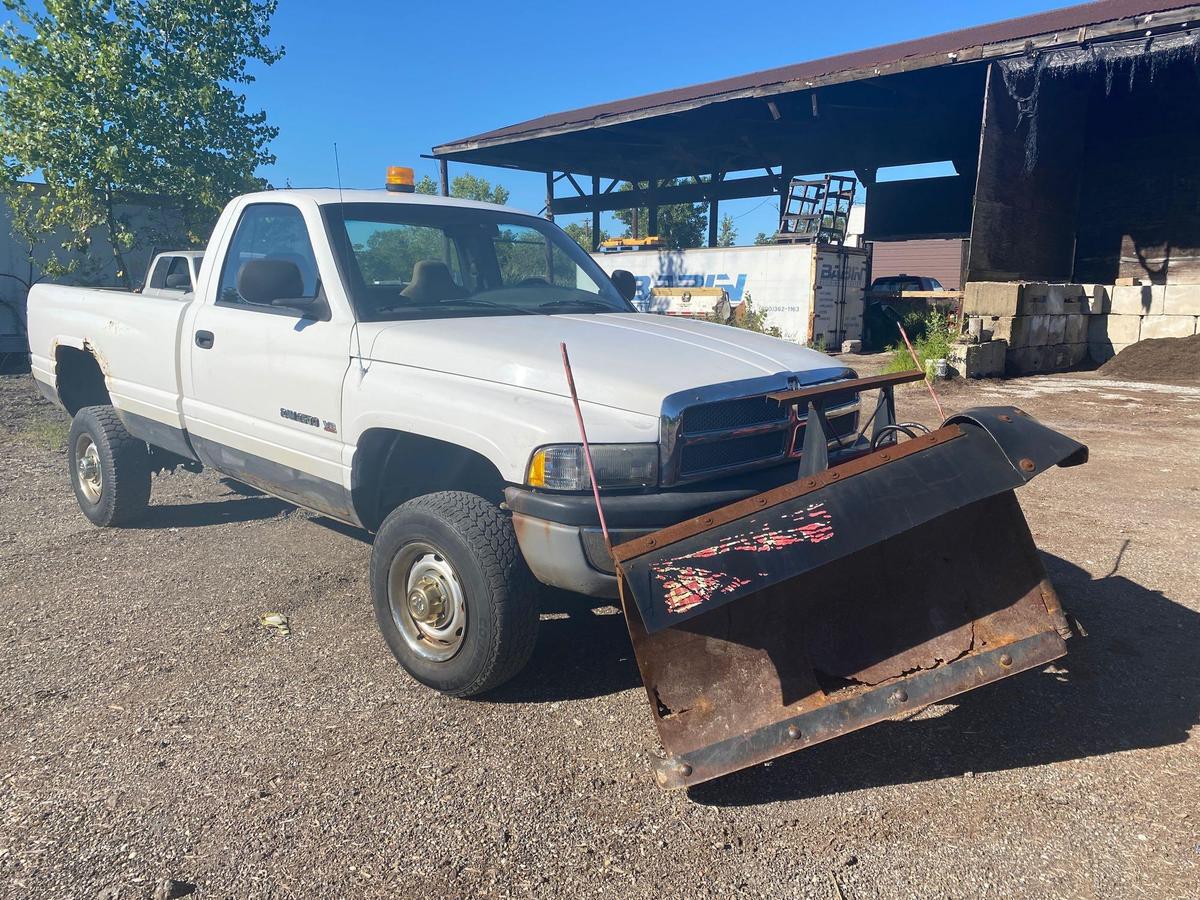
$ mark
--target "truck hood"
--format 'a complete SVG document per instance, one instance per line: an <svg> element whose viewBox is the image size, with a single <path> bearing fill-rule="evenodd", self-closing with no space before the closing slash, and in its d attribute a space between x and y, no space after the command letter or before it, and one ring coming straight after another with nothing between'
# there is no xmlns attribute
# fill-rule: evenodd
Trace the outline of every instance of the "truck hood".
<svg viewBox="0 0 1200 900"><path fill-rule="evenodd" d="M365 354L370 360L404 365L560 395L568 396L559 345L566 342L579 397L589 402L653 416L659 416L665 396L703 386L778 375L780 388L794 372L803 385L835 377L846 368L826 355L786 341L728 326L655 315L619 313L613 314L474 317L360 325Z"/></svg>

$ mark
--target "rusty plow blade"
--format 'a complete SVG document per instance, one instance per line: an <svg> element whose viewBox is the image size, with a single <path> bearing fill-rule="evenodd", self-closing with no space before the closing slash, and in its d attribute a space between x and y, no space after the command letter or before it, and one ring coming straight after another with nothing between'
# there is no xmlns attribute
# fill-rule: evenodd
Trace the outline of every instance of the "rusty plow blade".
<svg viewBox="0 0 1200 900"><path fill-rule="evenodd" d="M622 601L639 667L666 758L657 762L656 780L666 789L690 786L908 712L1063 656L1070 628L1040 559L1013 491L1047 467L1084 463L1088 449L1012 408L985 408L951 418L942 428L615 547Z"/></svg>

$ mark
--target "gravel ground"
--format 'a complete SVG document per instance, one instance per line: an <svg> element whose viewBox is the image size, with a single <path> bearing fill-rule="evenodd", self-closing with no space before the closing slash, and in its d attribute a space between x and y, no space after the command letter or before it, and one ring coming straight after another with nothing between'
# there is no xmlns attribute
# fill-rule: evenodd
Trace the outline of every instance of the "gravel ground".
<svg viewBox="0 0 1200 900"><path fill-rule="evenodd" d="M143 529L96 530L78 512L64 472L64 422L23 377L0 377L0 894L14 898L269 897L677 897L1195 897L1200 876L1200 562L1200 390L1071 375L955 386L943 392L947 408L1011 402L1092 445L1090 465L1047 473L1021 492L1022 504L1065 602L1090 631L1060 664L985 687L905 722L886 723L682 794L656 788L646 762L655 737L620 615L568 595L549 596L536 655L527 671L486 701L450 701L418 686L397 668L375 630L368 598L366 537L272 499L240 496L209 474L156 476L152 511ZM918 386L900 390L901 408L926 421L936 418L927 394ZM259 626L263 612L286 613L293 629L287 637Z"/></svg>

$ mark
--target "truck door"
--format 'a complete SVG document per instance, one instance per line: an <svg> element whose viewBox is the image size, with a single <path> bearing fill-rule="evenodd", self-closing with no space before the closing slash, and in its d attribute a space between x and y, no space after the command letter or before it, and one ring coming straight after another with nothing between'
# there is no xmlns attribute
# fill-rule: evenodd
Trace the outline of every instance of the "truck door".
<svg viewBox="0 0 1200 900"><path fill-rule="evenodd" d="M206 465L288 500L348 521L355 521L341 462L341 391L348 364L353 318L339 291L326 291L322 283L339 286L331 259L319 267L309 229L319 227L315 204L308 224L302 209L289 203L249 203L240 212L221 259L215 259L201 300L183 339L189 342L191 386L185 391L184 408L195 450ZM268 305L246 299L239 287L239 272L252 260L280 260L296 265L302 284L300 300L316 301L306 312L276 302Z"/></svg>

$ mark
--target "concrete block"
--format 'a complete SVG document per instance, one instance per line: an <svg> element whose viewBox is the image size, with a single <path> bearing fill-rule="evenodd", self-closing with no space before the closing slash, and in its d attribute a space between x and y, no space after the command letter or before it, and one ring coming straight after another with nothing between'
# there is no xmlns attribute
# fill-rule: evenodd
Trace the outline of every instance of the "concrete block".
<svg viewBox="0 0 1200 900"><path fill-rule="evenodd" d="M955 344L951 351L949 362L959 376L966 378L1001 377L1005 371L1007 343L1002 340L994 340L976 344Z"/></svg>
<svg viewBox="0 0 1200 900"><path fill-rule="evenodd" d="M1020 315L1024 285L1018 282L968 282L964 291L963 310L966 315L994 316L1015 316Z"/></svg>
<svg viewBox="0 0 1200 900"><path fill-rule="evenodd" d="M1065 342L1069 344L1081 344L1086 343L1087 339L1089 314L1079 313L1062 317L1066 320L1064 335Z"/></svg>
<svg viewBox="0 0 1200 900"><path fill-rule="evenodd" d="M1110 313L1120 315L1160 315L1164 313L1165 286L1161 285L1140 285L1138 286L1115 286L1111 297Z"/></svg>
<svg viewBox="0 0 1200 900"><path fill-rule="evenodd" d="M1033 317L1023 316L1003 316L984 320L984 330L991 330L993 340L1002 340L1006 342L1009 348L1029 347L1033 333Z"/></svg>
<svg viewBox="0 0 1200 900"><path fill-rule="evenodd" d="M1140 339L1141 322L1143 317L1135 315L1117 315L1111 314L1104 316L1090 316L1088 323L1088 342L1095 342L1105 341L1124 345L1136 342Z"/></svg>
<svg viewBox="0 0 1200 900"><path fill-rule="evenodd" d="M1078 365L1087 356L1089 344L1083 343L1070 344L1059 343L1011 350L1006 354L1006 370L1009 375L1030 375L1064 371Z"/></svg>
<svg viewBox="0 0 1200 900"><path fill-rule="evenodd" d="M1167 315L1189 315L1200 316L1200 284L1174 284L1166 286L1163 313Z"/></svg>
<svg viewBox="0 0 1200 900"><path fill-rule="evenodd" d="M1074 284L1027 283L1024 288L1023 299L1023 313L1031 315L1041 314L1058 315L1083 312L1085 294L1082 285Z"/></svg>
<svg viewBox="0 0 1200 900"><path fill-rule="evenodd" d="M1088 356L1095 362L1099 364L1106 362L1130 344L1113 343L1108 341L1090 341L1087 345L1088 351Z"/></svg>
<svg viewBox="0 0 1200 900"><path fill-rule="evenodd" d="M862 346L862 340L847 340L843 341L841 349L842 353L856 354L861 352Z"/></svg>
<svg viewBox="0 0 1200 900"><path fill-rule="evenodd" d="M1150 315L1142 318L1140 334L1140 340L1173 337L1187 337L1196 333L1197 320L1195 316L1183 315L1162 315L1158 316Z"/></svg>
<svg viewBox="0 0 1200 900"><path fill-rule="evenodd" d="M1045 344L1052 345L1062 344L1066 342L1065 334L1068 316L1060 314L1052 314L1046 316L1047 324L1047 334Z"/></svg>
<svg viewBox="0 0 1200 900"><path fill-rule="evenodd" d="M1083 307L1083 312L1092 315L1103 315L1110 312L1112 286L1101 284L1084 284L1083 288L1085 293Z"/></svg>

